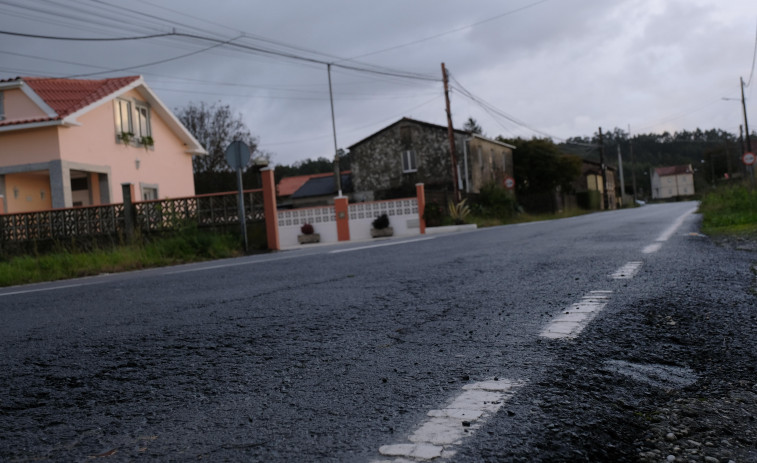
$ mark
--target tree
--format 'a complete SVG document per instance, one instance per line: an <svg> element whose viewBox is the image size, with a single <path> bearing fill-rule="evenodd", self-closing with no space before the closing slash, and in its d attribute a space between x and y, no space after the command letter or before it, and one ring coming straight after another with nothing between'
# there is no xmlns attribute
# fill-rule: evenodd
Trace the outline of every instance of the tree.
<svg viewBox="0 0 757 463"><path fill-rule="evenodd" d="M228 191L236 189L236 179L234 173L225 160L225 150L231 142L239 140L244 142L249 146L252 153L251 160L244 170L255 164L255 159L263 158L268 160L269 156L258 151L258 140L251 133L242 119L241 114L234 114L229 105L222 105L215 103L209 105L202 102L198 104L191 103L187 106L176 110L177 117L202 145L208 153L207 155L197 155L193 157L193 167L195 179L195 189L198 194L223 191Z"/></svg>
<svg viewBox="0 0 757 463"><path fill-rule="evenodd" d="M506 140L498 136L498 140L503 141L516 147L514 158L514 171L518 195L537 195L554 193L558 187L564 192L571 192L573 188L572 184L580 175L582 162L580 157L562 153L558 147L549 139L542 139L534 138L530 140L520 139Z"/></svg>
<svg viewBox="0 0 757 463"><path fill-rule="evenodd" d="M470 117L469 117L467 121L465 123L463 127L464 130L471 133L476 134L482 135L483 134L481 126L480 126L474 118Z"/></svg>

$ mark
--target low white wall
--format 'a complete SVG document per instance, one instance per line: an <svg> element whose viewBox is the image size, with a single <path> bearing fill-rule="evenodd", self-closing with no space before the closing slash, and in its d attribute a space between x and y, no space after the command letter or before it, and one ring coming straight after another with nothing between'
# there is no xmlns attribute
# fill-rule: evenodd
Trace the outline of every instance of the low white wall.
<svg viewBox="0 0 757 463"><path fill-rule="evenodd" d="M349 204L350 230L350 240L368 240L372 238L370 232L373 220L383 214L387 214L390 224L394 231L394 236L415 235L420 234L417 198L411 198Z"/></svg>
<svg viewBox="0 0 757 463"><path fill-rule="evenodd" d="M333 206L323 206L317 207L286 210L281 210L277 212L279 225L279 239L281 247L286 248L300 245L297 238L301 233L300 229L303 224L308 223L312 225L315 233L320 234L320 242L338 242L336 223L335 211Z"/></svg>
<svg viewBox="0 0 757 463"><path fill-rule="evenodd" d="M371 240L370 232L373 220L383 214L387 214L395 236L420 235L417 199L413 198L349 204L348 208L350 233L350 240ZM314 232L320 234L320 243L338 242L335 211L333 206L318 207L287 210L281 210L277 212L278 219L280 244L282 248L289 248L299 246L297 237L301 234L300 228L303 224L308 223L314 226Z"/></svg>

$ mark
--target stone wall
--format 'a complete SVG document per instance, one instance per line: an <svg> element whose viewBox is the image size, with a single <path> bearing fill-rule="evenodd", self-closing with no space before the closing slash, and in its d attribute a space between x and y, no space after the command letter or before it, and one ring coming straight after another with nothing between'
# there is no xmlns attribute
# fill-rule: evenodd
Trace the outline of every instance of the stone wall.
<svg viewBox="0 0 757 463"><path fill-rule="evenodd" d="M403 120L351 147L351 153L353 158L351 167L355 196L359 200L371 200L390 196L388 192L395 192L399 195L404 192L413 192L415 183L424 183L427 188L452 187L448 133L445 127L411 121ZM412 172L403 172L403 153L409 150L415 151L416 170ZM462 161L462 150L465 134L455 132L458 162Z"/></svg>

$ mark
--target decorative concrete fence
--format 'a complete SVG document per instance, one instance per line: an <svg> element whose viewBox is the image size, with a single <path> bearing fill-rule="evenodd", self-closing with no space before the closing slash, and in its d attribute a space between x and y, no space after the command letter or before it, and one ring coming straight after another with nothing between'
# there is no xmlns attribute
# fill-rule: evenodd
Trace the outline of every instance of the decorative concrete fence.
<svg viewBox="0 0 757 463"><path fill-rule="evenodd" d="M335 205L278 211L278 231L281 248L290 248L300 246L298 236L302 233L301 228L305 223L312 225L315 233L320 234L320 243L332 243L340 241L359 241L371 239L372 222L383 213L389 217L389 226L393 228L395 236L411 236L425 233L425 224L422 217L425 200L423 185L419 184L417 188L417 197L391 200L347 204L347 198L335 198Z"/></svg>

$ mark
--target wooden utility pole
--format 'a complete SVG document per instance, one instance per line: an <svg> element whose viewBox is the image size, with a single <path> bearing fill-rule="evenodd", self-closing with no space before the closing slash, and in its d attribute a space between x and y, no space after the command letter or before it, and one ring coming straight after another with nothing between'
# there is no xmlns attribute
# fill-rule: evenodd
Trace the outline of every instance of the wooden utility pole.
<svg viewBox="0 0 757 463"><path fill-rule="evenodd" d="M603 201L604 209L607 210L609 209L609 201L607 188L606 173L606 168L604 156L604 145L602 129L603 128L599 127L600 154L600 164L602 180L603 190Z"/></svg>
<svg viewBox="0 0 757 463"><path fill-rule="evenodd" d="M744 120L745 137L746 143L746 151L753 153L751 143L751 138L748 125L747 114L745 102L744 91L744 83L743 78L740 78L741 96L741 100L743 112Z"/></svg>
<svg viewBox="0 0 757 463"><path fill-rule="evenodd" d="M329 63L327 67L329 90L331 109L331 115L333 136L335 153L333 164L334 170L334 179L338 196L342 197L341 173L336 131L335 124L334 108L331 75L331 64Z"/></svg>
<svg viewBox="0 0 757 463"><path fill-rule="evenodd" d="M633 149L633 145L631 133L630 123L628 132L629 136L629 151L631 156L632 172L632 185L633 191L634 207L635 205L635 201L638 199L637 194L637 189L635 172L636 168L635 159Z"/></svg>
<svg viewBox="0 0 757 463"><path fill-rule="evenodd" d="M455 202L461 202L461 196L458 183L457 163L454 136L454 131L452 123L449 95L448 75L444 63L441 63L442 74L443 76L444 92L446 105L446 109L448 130L448 134L450 149L452 175L453 183L453 187Z"/></svg>

